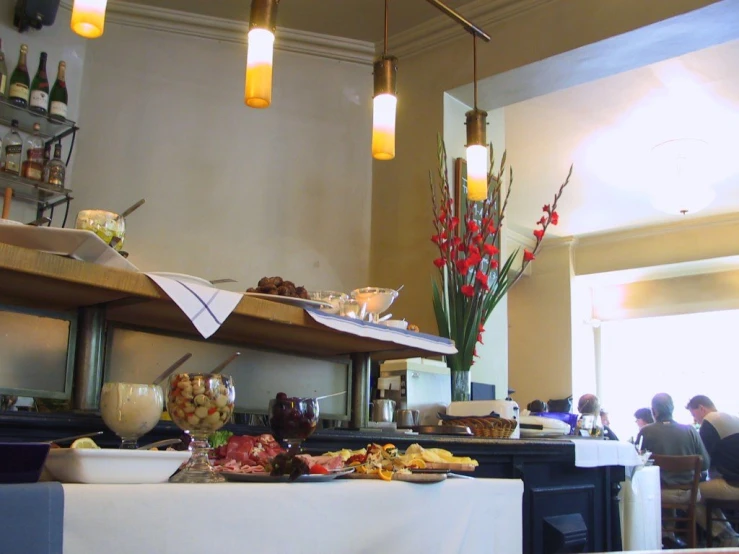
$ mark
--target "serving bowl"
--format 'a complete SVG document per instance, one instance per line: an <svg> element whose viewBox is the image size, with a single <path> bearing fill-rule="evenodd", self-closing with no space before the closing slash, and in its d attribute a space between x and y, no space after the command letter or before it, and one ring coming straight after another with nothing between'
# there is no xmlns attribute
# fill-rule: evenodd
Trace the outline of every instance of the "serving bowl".
<svg viewBox="0 0 739 554"><path fill-rule="evenodd" d="M164 398L160 385L113 382L109 382L104 384L101 391L100 404L101 415L104 422L122 441L120 448L136 449L138 438L152 430L160 420L164 404Z"/></svg>
<svg viewBox="0 0 739 554"><path fill-rule="evenodd" d="M103 210L90 209L92 210L83 210L78 213L75 224L76 229L91 231L97 235L101 240L110 245L114 238L118 239L113 249L120 251L123 247L125 236L125 220L116 213Z"/></svg>
<svg viewBox="0 0 739 554"><path fill-rule="evenodd" d="M355 290L351 292L351 297L361 304L365 305L367 313L370 314L370 321L377 322L378 316L390 308L390 307L399 294L397 290L391 289L372 287L366 287Z"/></svg>
<svg viewBox="0 0 739 554"><path fill-rule="evenodd" d="M283 447L288 451L299 450L301 443L315 431L319 417L319 405L317 399L311 398L287 397L286 393L278 393L277 397L269 401L269 423L275 437L283 443Z"/></svg>

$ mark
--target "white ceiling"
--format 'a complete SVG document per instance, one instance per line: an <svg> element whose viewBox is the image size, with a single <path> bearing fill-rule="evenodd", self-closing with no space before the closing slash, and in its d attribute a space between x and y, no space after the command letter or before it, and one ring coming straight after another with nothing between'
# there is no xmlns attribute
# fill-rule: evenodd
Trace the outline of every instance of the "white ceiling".
<svg viewBox="0 0 739 554"><path fill-rule="evenodd" d="M383 38L384 28L384 0L281 0L278 9L278 26L288 28L379 43ZM247 0L127 0L134 3L216 17L248 22L251 2ZM441 15L441 13L424 0L391 0L389 4L389 34L393 35L409 29ZM448 6L455 9L471 0L444 0Z"/></svg>
<svg viewBox="0 0 739 554"><path fill-rule="evenodd" d="M692 138L707 141L712 158L707 162L696 183L715 182L716 199L708 208L697 213L697 217L739 211L739 41L733 41L644 67L514 104L505 108L506 146L514 171L515 183L508 214L510 222L517 228L530 230L541 214L542 205L549 202L572 162L575 167L574 176L561 202L560 225L551 234L561 236L578 235L673 221L696 214L671 215L660 212L652 206L649 191L658 180L649 175L649 153L655 145L671 139Z"/></svg>

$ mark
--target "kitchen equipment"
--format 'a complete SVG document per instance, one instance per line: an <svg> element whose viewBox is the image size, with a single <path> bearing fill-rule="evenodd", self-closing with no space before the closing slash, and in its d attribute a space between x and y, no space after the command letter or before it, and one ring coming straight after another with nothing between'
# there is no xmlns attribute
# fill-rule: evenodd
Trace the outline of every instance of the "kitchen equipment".
<svg viewBox="0 0 739 554"><path fill-rule="evenodd" d="M134 204L122 212L118 217L118 218L123 219L130 215L132 213L140 207L145 203L145 199L142 198Z"/></svg>
<svg viewBox="0 0 739 554"><path fill-rule="evenodd" d="M449 370L445 363L433 360L415 358L403 360L395 360L384 362L380 368L380 373L377 383L377 395L381 398L388 398L396 401L398 409L419 410L418 425L436 425L438 421L437 413L445 410L451 399Z"/></svg>
<svg viewBox="0 0 739 554"><path fill-rule="evenodd" d="M314 291L309 293L310 299L328 304L328 306L320 308L323 311L333 314L339 314L341 308L342 302L346 301L349 298L347 294L335 291Z"/></svg>
<svg viewBox="0 0 739 554"><path fill-rule="evenodd" d="M400 409L396 413L396 421L398 425L398 428L409 428L418 426L419 418L419 410Z"/></svg>
<svg viewBox="0 0 739 554"><path fill-rule="evenodd" d="M69 436L56 439L50 441L46 441L50 444L53 443L57 445L64 442L70 442L81 438L85 438L98 436L103 434L103 431L96 431L98 432L93 432L79 435Z"/></svg>
<svg viewBox="0 0 739 554"><path fill-rule="evenodd" d="M341 392L335 393L327 395L320 396L315 398L315 400L322 400L324 399L333 397L347 394L347 391L343 391Z"/></svg>
<svg viewBox="0 0 739 554"><path fill-rule="evenodd" d="M469 427L452 425L428 425L424 426L413 427L412 430L421 434L444 435L463 435L470 436L473 434Z"/></svg>
<svg viewBox="0 0 739 554"><path fill-rule="evenodd" d="M241 352L235 352L220 364L213 369L210 373L210 375L214 375L218 374L237 358L241 355Z"/></svg>
<svg viewBox="0 0 739 554"><path fill-rule="evenodd" d="M392 422L394 413L396 408L396 401L389 399L382 399L377 399L370 403L373 407L372 414L372 420L376 422Z"/></svg>
<svg viewBox="0 0 739 554"><path fill-rule="evenodd" d="M480 401L471 401L451 402L445 413L450 416L471 416L482 417L487 416L494 412L503 418L517 420L519 419L519 406L515 401L509 400L484 400ZM520 438L520 426L517 426L509 438Z"/></svg>

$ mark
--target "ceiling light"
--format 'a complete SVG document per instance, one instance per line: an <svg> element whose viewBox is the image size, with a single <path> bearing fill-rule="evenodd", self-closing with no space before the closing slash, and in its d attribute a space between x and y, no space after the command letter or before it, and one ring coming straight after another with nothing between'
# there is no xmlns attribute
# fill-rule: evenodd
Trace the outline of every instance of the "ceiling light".
<svg viewBox="0 0 739 554"><path fill-rule="evenodd" d="M383 55L374 64L373 132L372 137L372 157L379 160L392 160L395 156L395 139L397 96L396 86L397 68L397 58L387 55L388 35L388 0L385 0L384 43Z"/></svg>
<svg viewBox="0 0 739 554"><path fill-rule="evenodd" d="M107 0L74 0L72 11L70 28L77 34L83 37L92 39L100 37L104 31L105 14L106 10Z"/></svg>
<svg viewBox="0 0 739 554"><path fill-rule="evenodd" d="M466 112L466 125L467 143L466 147L467 169L467 198L471 201L483 201L487 199L488 193L488 154L486 136L486 112L477 108L477 69L476 48L477 34L473 33L473 70L474 104L473 110Z"/></svg>
<svg viewBox="0 0 739 554"><path fill-rule="evenodd" d="M246 75L245 80L245 104L250 107L257 108L266 108L270 106L272 97L272 86L273 48L275 37L277 10L279 0L252 0L249 25Z"/></svg>

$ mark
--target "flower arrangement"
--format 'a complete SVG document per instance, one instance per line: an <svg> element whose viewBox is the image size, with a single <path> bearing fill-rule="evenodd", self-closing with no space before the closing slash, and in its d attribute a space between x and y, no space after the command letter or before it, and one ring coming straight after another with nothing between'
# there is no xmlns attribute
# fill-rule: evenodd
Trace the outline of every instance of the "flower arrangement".
<svg viewBox="0 0 739 554"><path fill-rule="evenodd" d="M544 206L542 215L533 231L536 243L532 249L524 249L521 265L517 270L511 271L518 252L514 252L502 264L500 258L500 237L506 210L513 185L513 170L509 169L508 189L503 193L506 156L504 152L497 174L494 170L494 155L491 143L487 199L482 202L467 201L462 221L455 214L455 204L447 173L447 156L443 139L438 140L438 181L429 176L433 208L434 235L430 238L438 247L440 256L433 261L440 274L433 281L433 304L440 335L455 341L459 353L447 358L454 379L455 372L466 372L466 378L469 383L469 371L477 355L476 346L481 343L485 324L499 302L522 275L528 264L534 260L549 226L558 224L559 216L556 208L572 174L572 165L564 182L554 196L553 202ZM463 400L455 392L453 383L453 400Z"/></svg>

